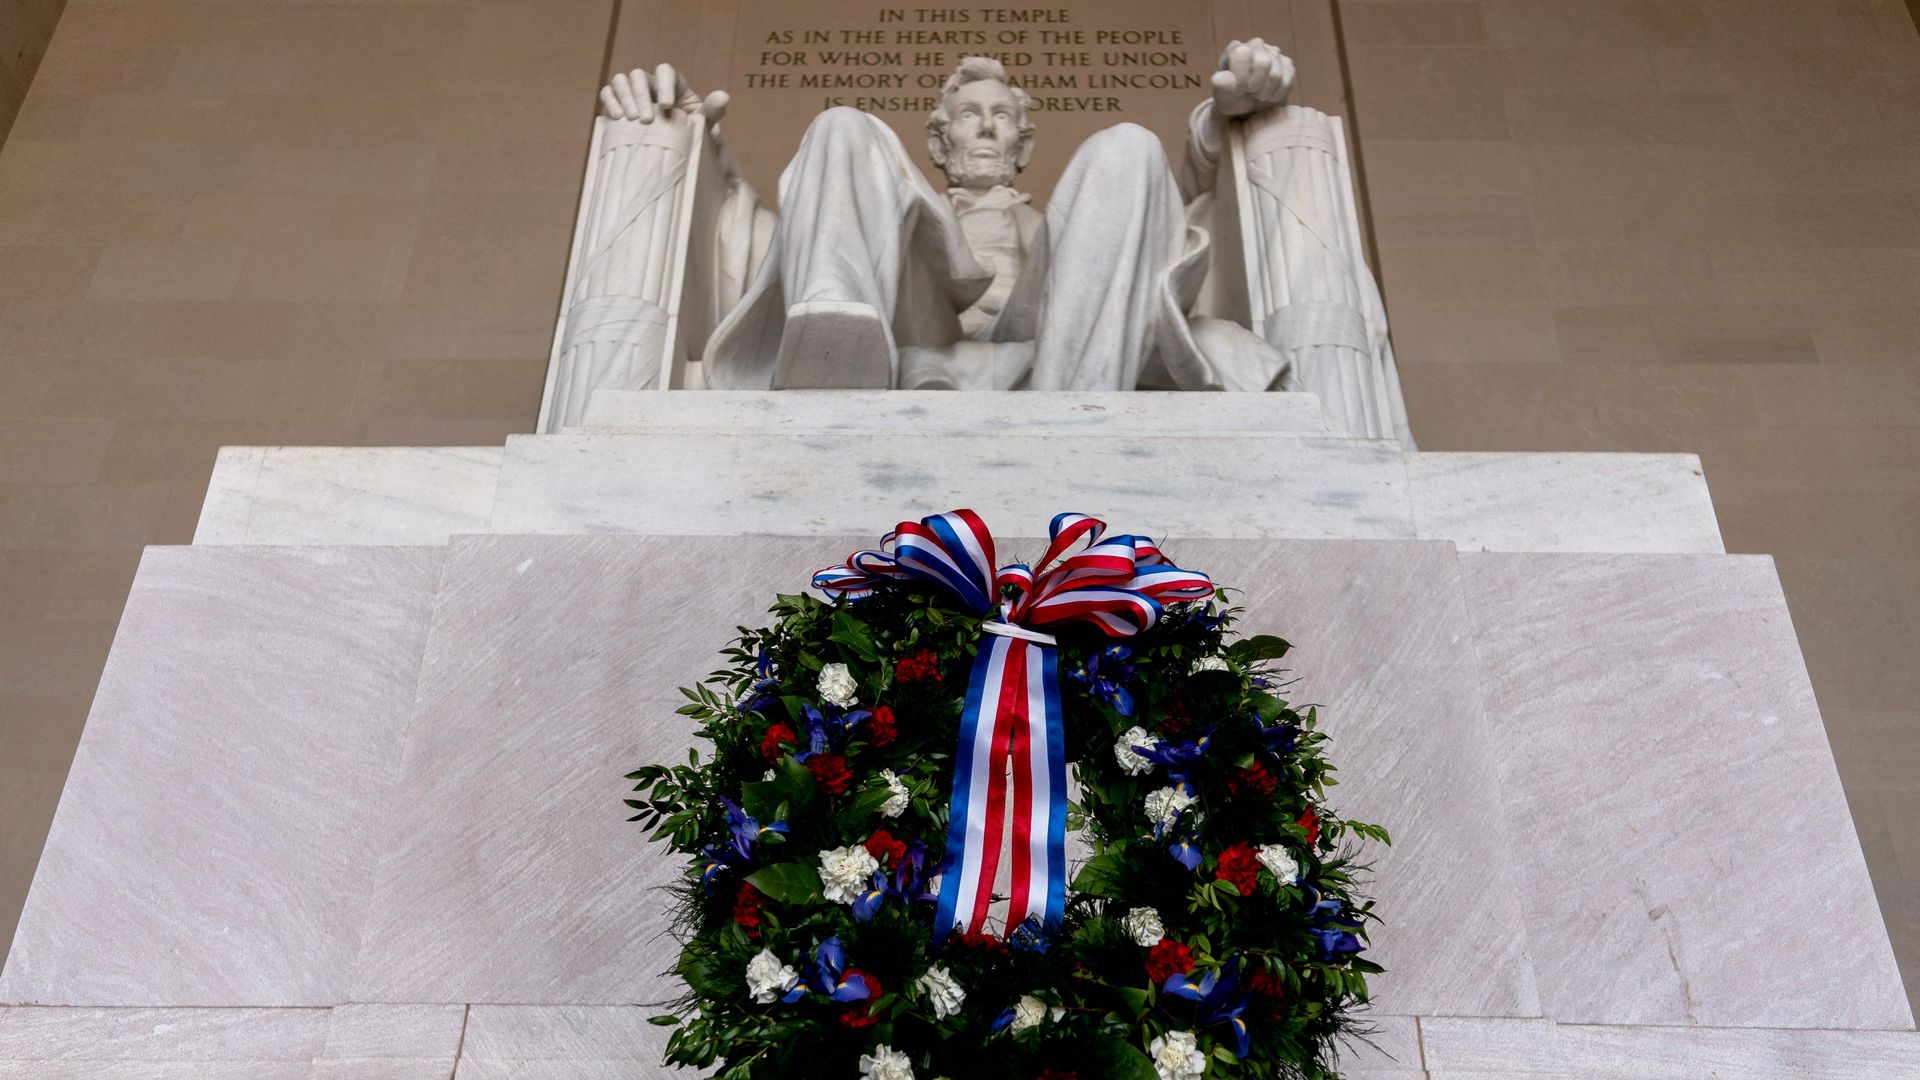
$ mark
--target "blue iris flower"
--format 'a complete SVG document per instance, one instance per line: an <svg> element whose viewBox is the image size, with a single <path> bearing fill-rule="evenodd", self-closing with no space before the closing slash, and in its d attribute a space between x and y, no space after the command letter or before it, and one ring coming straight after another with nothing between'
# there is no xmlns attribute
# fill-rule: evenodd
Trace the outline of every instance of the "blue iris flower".
<svg viewBox="0 0 1920 1080"><path fill-rule="evenodd" d="M890 891L890 887L887 875L883 870L876 870L872 875L868 887L862 890L852 905L852 913L857 922L867 922L879 911Z"/></svg>
<svg viewBox="0 0 1920 1080"><path fill-rule="evenodd" d="M1188 620L1189 624L1197 625L1205 632L1211 633L1220 629L1224 624L1226 620L1224 613L1217 613L1209 603L1206 607L1197 607L1189 613Z"/></svg>
<svg viewBox="0 0 1920 1080"><path fill-rule="evenodd" d="M1322 962L1330 962L1337 958L1362 952L1365 948L1354 930L1362 926L1364 920L1342 913L1342 903L1336 899L1323 899L1317 889L1309 885L1305 888L1310 902L1311 932L1316 939Z"/></svg>
<svg viewBox="0 0 1920 1080"><path fill-rule="evenodd" d="M1210 729L1196 740L1175 742L1171 741L1162 741L1151 747L1135 747L1135 753L1147 760L1166 769L1170 779L1183 783L1191 772L1193 767L1204 754L1210 742L1212 733Z"/></svg>
<svg viewBox="0 0 1920 1080"><path fill-rule="evenodd" d="M872 717L871 711L864 709L845 711L829 704L824 711L806 703L803 709L803 734L807 748L794 755L795 759L803 763L814 755L838 749L857 726Z"/></svg>
<svg viewBox="0 0 1920 1080"><path fill-rule="evenodd" d="M938 898L928 889L931 879L945 870L946 860L929 872L925 870L926 844L917 840L910 843L891 876L883 870L875 870L868 887L856 898L851 911L858 922L868 921L879 911L889 896L908 904L919 901L934 902Z"/></svg>
<svg viewBox="0 0 1920 1080"><path fill-rule="evenodd" d="M756 664L756 680L749 689L747 698L738 706L742 712L758 712L777 701L778 682L773 676L773 664L771 655L764 646L759 649Z"/></svg>
<svg viewBox="0 0 1920 1080"><path fill-rule="evenodd" d="M1256 714L1257 735L1261 741L1260 753L1263 757L1278 764L1279 755L1292 751L1303 729L1290 723L1262 724Z"/></svg>
<svg viewBox="0 0 1920 1080"><path fill-rule="evenodd" d="M1071 672L1072 677L1088 687L1094 697L1107 703L1121 716L1131 718L1134 714L1133 696L1125 686L1134 679L1135 667L1130 661L1132 653L1130 647L1123 645L1112 645L1090 657Z"/></svg>
<svg viewBox="0 0 1920 1080"><path fill-rule="evenodd" d="M1189 871L1197 870L1203 859L1202 851L1191 841L1177 841L1169 847L1169 852L1176 861Z"/></svg>
<svg viewBox="0 0 1920 1080"><path fill-rule="evenodd" d="M1197 1018L1200 1027L1228 1026L1237 1041L1237 1055L1243 1059L1250 1049L1249 1034L1243 1015L1249 1000L1249 994L1240 988L1240 963L1237 958L1228 962L1218 975L1209 971L1196 980L1193 972L1169 977L1161 987L1164 994L1198 1002Z"/></svg>
<svg viewBox="0 0 1920 1080"><path fill-rule="evenodd" d="M865 1000L872 996L869 987L861 974L847 974L845 951L838 937L834 935L817 946L813 956L804 966L801 981L783 996L782 1001L791 1005L809 991L823 995L836 1002L847 1003Z"/></svg>
<svg viewBox="0 0 1920 1080"><path fill-rule="evenodd" d="M787 835L790 827L784 820L765 825L761 824L730 799L720 795L719 800L725 808L732 842L731 849L735 858L724 861L743 863L751 860L755 844L767 834Z"/></svg>

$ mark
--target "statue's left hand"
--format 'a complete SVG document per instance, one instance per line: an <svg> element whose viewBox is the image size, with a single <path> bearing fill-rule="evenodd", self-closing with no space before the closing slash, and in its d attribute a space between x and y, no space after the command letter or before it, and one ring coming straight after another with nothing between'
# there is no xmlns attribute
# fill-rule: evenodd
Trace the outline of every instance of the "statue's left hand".
<svg viewBox="0 0 1920 1080"><path fill-rule="evenodd" d="M1248 42L1232 41L1221 55L1220 68L1212 77L1213 100L1218 114L1227 118L1241 118L1285 104L1295 80L1295 65L1279 48L1256 37Z"/></svg>
<svg viewBox="0 0 1920 1080"><path fill-rule="evenodd" d="M657 117L666 117L676 110L688 114L698 112L706 116L710 124L719 124L729 104L729 95L723 91L714 91L703 98L692 90L683 74L669 64L662 63L652 75L638 67L627 73L615 73L599 94L604 113L609 119L653 123Z"/></svg>

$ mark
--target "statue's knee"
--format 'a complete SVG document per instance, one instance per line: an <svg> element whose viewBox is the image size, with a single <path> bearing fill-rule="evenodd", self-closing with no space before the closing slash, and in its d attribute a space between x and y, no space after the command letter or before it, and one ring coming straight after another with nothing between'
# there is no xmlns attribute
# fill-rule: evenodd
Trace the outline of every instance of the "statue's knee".
<svg viewBox="0 0 1920 1080"><path fill-rule="evenodd" d="M872 126L868 114L849 106L837 106L823 111L816 116L807 129L806 137L810 139L830 138L834 139L870 137L872 133Z"/></svg>
<svg viewBox="0 0 1920 1080"><path fill-rule="evenodd" d="M1097 154L1103 162L1137 160L1160 161L1164 159L1162 145L1158 137L1145 127L1132 123L1123 123L1098 131L1083 144L1083 152Z"/></svg>

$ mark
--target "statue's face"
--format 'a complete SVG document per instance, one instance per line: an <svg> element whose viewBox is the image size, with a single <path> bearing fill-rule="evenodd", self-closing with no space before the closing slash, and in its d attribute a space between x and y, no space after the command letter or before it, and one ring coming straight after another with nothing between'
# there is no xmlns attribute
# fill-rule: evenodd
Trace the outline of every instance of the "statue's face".
<svg viewBox="0 0 1920 1080"><path fill-rule="evenodd" d="M1008 86L990 78L962 84L945 103L948 119L944 142L946 172L951 186L979 190L1012 183L1018 170L1018 154L1025 111Z"/></svg>

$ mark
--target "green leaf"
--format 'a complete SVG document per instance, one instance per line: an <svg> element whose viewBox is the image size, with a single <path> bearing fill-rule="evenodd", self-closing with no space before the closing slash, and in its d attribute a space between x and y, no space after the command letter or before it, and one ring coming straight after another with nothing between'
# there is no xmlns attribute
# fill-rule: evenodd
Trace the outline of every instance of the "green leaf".
<svg viewBox="0 0 1920 1080"><path fill-rule="evenodd" d="M764 824L769 824L779 819L779 808L786 798L776 775L776 780L749 782L742 785L741 805L748 815Z"/></svg>
<svg viewBox="0 0 1920 1080"><path fill-rule="evenodd" d="M1092 1070L1094 1074L1112 1080L1158 1080L1158 1074L1151 1059L1141 1050L1129 1043L1117 1038L1105 1038L1093 1044L1091 1057L1096 1068Z"/></svg>
<svg viewBox="0 0 1920 1080"><path fill-rule="evenodd" d="M1224 1046L1216 1046L1213 1051L1213 1056L1217 1059L1230 1065L1238 1064L1239 1059L1232 1050Z"/></svg>
<svg viewBox="0 0 1920 1080"><path fill-rule="evenodd" d="M1119 988L1115 991L1127 1005L1134 1019L1138 1020L1145 1016L1151 1006L1154 996L1147 991L1136 988Z"/></svg>
<svg viewBox="0 0 1920 1080"><path fill-rule="evenodd" d="M1073 889L1092 896L1111 897L1118 895L1117 887L1122 877L1121 851L1117 848L1093 856L1080 869L1073 881Z"/></svg>
<svg viewBox="0 0 1920 1080"><path fill-rule="evenodd" d="M812 773L792 756L788 755L782 758L775 771L776 775L772 783L783 800L795 808L804 808L812 805L818 797L818 785Z"/></svg>
<svg viewBox="0 0 1920 1080"><path fill-rule="evenodd" d="M881 806L891 798L892 792L886 785L880 784L862 790L850 803L840 816L843 821L856 828L880 811Z"/></svg>
<svg viewBox="0 0 1920 1080"><path fill-rule="evenodd" d="M844 646L858 658L869 663L878 661L880 656L863 624L844 611L837 611L833 617L833 632L829 639Z"/></svg>
<svg viewBox="0 0 1920 1080"><path fill-rule="evenodd" d="M797 862L788 862L766 867L749 876L746 880L771 898L779 902L793 904L805 904L816 903L822 899L822 888L817 870L813 866Z"/></svg>
<svg viewBox="0 0 1920 1080"><path fill-rule="evenodd" d="M1283 658L1290 650L1290 643L1274 635L1256 635L1234 642L1226 651L1230 657L1243 664L1248 664Z"/></svg>

